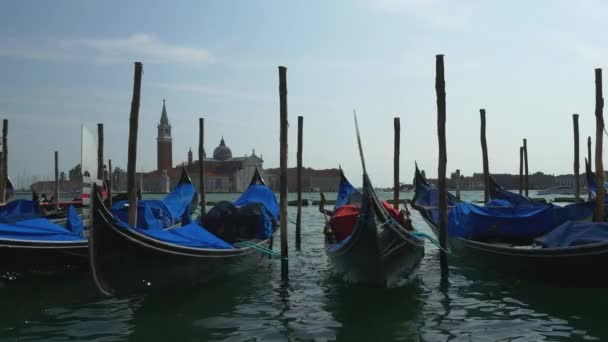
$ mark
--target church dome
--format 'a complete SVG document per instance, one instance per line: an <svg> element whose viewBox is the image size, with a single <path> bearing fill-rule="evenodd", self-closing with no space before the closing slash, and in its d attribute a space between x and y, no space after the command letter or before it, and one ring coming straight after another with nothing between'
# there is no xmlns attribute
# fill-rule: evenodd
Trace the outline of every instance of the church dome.
<svg viewBox="0 0 608 342"><path fill-rule="evenodd" d="M219 146L214 149L213 155L213 159L221 161L224 161L232 158L232 153L229 147L226 146L223 137L222 138Z"/></svg>

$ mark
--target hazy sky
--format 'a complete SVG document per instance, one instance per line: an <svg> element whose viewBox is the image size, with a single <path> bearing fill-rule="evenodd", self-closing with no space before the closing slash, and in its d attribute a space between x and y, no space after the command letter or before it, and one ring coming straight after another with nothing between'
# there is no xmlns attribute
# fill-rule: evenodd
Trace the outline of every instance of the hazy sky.
<svg viewBox="0 0 608 342"><path fill-rule="evenodd" d="M360 167L353 128L352 109L358 111L369 174L377 187L392 183L393 116L401 117L402 132L401 181L411 181L416 159L432 178L437 171L436 109L434 83L435 54L446 54L448 173L459 167L465 175L482 170L479 137L479 108L486 108L490 172L518 172L520 139L528 137L530 172L572 173L572 113L581 113L581 154L586 154L586 136L594 134L594 68L604 66L608 57L608 3L599 1L447 1L422 0L280 1L4 1L0 17L0 117L9 118L9 172L13 179L22 174L52 177L54 149L60 151L61 169L66 171L80 160L80 122L94 129L97 122L105 123L105 152L115 165L126 167L128 128L134 61L144 62L137 169L152 170L156 167L156 126L161 116L162 98L166 98L169 119L173 127L174 164L186 159L189 146L196 152L198 137L198 116L206 119L206 150L209 155L223 135L234 156L241 156L253 149L264 158L266 168L278 166L279 146L278 64L288 66L290 167L295 165L297 115L304 115L304 165L324 169L341 164L354 183L360 183Z"/></svg>

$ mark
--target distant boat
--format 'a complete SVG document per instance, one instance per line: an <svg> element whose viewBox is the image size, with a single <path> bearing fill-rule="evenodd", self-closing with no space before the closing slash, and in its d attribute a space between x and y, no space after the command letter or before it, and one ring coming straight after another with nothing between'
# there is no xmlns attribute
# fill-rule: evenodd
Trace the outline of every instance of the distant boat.
<svg viewBox="0 0 608 342"><path fill-rule="evenodd" d="M565 186L557 186L538 191L537 195L574 195L575 193L575 188L571 186L563 185Z"/></svg>

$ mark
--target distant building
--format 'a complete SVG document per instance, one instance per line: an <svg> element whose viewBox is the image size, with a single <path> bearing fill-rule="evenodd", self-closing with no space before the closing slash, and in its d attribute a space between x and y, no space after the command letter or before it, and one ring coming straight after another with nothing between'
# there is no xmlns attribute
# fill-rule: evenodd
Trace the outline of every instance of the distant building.
<svg viewBox="0 0 608 342"><path fill-rule="evenodd" d="M231 149L227 146L223 136L220 142L213 152L213 158L208 158L203 150L203 158L205 165L205 186L207 192L242 192L248 186L256 168L263 172L263 160L261 156L256 155L254 150L252 154L241 157L234 157ZM186 168L193 182L198 188L200 160L194 160L191 147L187 153L187 164L174 166L172 162L172 144L171 125L168 118L165 100L164 99L160 122L158 126L157 145L157 170L146 173L137 174L137 181L144 192L165 192L166 182L162 181L163 170L171 180L172 188L179 180L182 166ZM120 179L116 184L121 184Z"/></svg>

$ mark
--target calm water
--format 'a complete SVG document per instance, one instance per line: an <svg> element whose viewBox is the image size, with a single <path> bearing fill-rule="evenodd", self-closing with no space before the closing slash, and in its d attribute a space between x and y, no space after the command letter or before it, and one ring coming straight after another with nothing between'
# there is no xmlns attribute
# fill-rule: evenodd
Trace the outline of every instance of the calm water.
<svg viewBox="0 0 608 342"><path fill-rule="evenodd" d="M59 279L27 278L0 282L0 339L10 341L44 340L49 341L84 340L107 341L258 341L262 340L365 341L401 340L406 341L470 341L608 340L608 326L607 322L608 296L605 291L551 288L510 278L458 264L451 265L449 284L441 285L437 249L429 244L417 279L407 287L389 290L349 287L332 278L324 251L322 231L323 218L313 206L303 209L303 246L300 252L294 250L293 224L290 226L290 282L286 287L280 283L280 261L272 260L253 272L189 290L110 299L99 296L88 276L70 276ZM420 229L431 233L415 212L414 221ZM468 192L463 196L470 200L479 198L480 192ZM210 195L209 201L232 197L227 195ZM295 208L289 207L290 216L295 219ZM308 194L303 198L316 199L318 195Z"/></svg>

